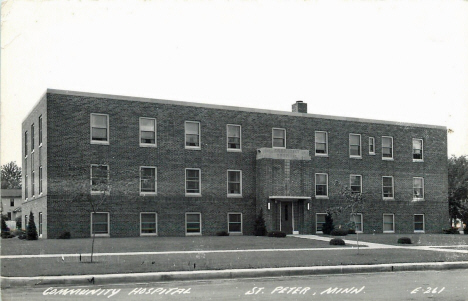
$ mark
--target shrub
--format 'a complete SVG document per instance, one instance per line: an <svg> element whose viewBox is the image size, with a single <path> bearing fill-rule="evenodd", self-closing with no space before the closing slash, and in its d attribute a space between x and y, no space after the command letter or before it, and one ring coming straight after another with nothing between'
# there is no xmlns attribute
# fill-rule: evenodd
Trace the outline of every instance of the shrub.
<svg viewBox="0 0 468 301"><path fill-rule="evenodd" d="M26 231L24 231L20 229L17 229L13 230L12 234L15 236L19 236L26 233L24 232Z"/></svg>
<svg viewBox="0 0 468 301"><path fill-rule="evenodd" d="M15 219L16 223L16 227L17 229L21 229L22 227L22 220L21 216L19 216Z"/></svg>
<svg viewBox="0 0 468 301"><path fill-rule="evenodd" d="M229 236L229 233L226 231L220 231L215 234L218 236Z"/></svg>
<svg viewBox="0 0 468 301"><path fill-rule="evenodd" d="M335 236L346 236L348 234L348 230L344 229L335 229L330 232L330 235Z"/></svg>
<svg viewBox="0 0 468 301"><path fill-rule="evenodd" d="M28 240L36 240L38 239L38 235L36 227L34 220L34 217L32 212L30 212L28 226L27 225L26 238Z"/></svg>
<svg viewBox="0 0 468 301"><path fill-rule="evenodd" d="M23 240L27 239L27 235L25 231L23 229L22 232L18 237L18 239Z"/></svg>
<svg viewBox="0 0 468 301"><path fill-rule="evenodd" d="M329 235L330 234L333 229L334 231L333 219L331 213L327 213L327 214L325 217L325 222L322 226L322 230L323 234Z"/></svg>
<svg viewBox="0 0 468 301"><path fill-rule="evenodd" d="M355 229L348 229L348 234L356 234L356 233Z"/></svg>
<svg viewBox="0 0 468 301"><path fill-rule="evenodd" d="M397 242L399 243L397 244L412 244L411 239L407 237L403 237L399 238Z"/></svg>
<svg viewBox="0 0 468 301"><path fill-rule="evenodd" d="M268 233L267 232L265 224L265 221L263 217L263 211L261 208L260 211L255 221L254 228L254 235L257 236L264 236Z"/></svg>
<svg viewBox="0 0 468 301"><path fill-rule="evenodd" d="M330 240L330 245L345 245L345 243L343 239L339 238L334 238Z"/></svg>
<svg viewBox="0 0 468 301"><path fill-rule="evenodd" d="M464 234L468 234L468 225L466 225L464 229Z"/></svg>
<svg viewBox="0 0 468 301"><path fill-rule="evenodd" d="M286 233L281 231L272 231L267 233L268 237L275 237L282 238L286 237Z"/></svg>
<svg viewBox="0 0 468 301"><path fill-rule="evenodd" d="M63 232L59 235L58 239L70 239L71 237L71 236L70 232L66 231L64 232Z"/></svg>
<svg viewBox="0 0 468 301"><path fill-rule="evenodd" d="M459 232L458 228L450 227L452 228L444 229L443 228L443 233L446 234L459 234Z"/></svg>

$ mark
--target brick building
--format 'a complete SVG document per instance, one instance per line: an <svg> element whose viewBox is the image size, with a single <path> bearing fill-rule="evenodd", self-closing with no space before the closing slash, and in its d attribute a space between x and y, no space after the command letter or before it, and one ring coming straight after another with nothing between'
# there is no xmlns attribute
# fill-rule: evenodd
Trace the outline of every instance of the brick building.
<svg viewBox="0 0 468 301"><path fill-rule="evenodd" d="M220 231L248 235L253 234L256 215L262 208L268 231L281 230L288 233L313 234L320 233L326 210L343 202L339 190L345 185L362 194L366 204L354 218L359 230L365 233L438 233L449 224L447 193L447 142L446 127L308 114L306 102L295 102L292 112L284 112L183 102L54 90L48 90L22 124L23 146L23 214L34 213L37 226L43 238L56 238L64 231L69 231L73 237L89 237L93 231L98 235L116 237L148 235L173 236L196 235L214 235ZM97 203L103 196L105 200L94 214L90 208L90 199ZM343 214L335 219L335 224L346 225L350 216Z"/></svg>

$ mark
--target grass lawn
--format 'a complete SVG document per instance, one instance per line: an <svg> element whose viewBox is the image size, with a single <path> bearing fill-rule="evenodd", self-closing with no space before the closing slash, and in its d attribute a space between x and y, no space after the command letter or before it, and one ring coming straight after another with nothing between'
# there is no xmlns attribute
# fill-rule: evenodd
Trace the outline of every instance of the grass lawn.
<svg viewBox="0 0 468 301"><path fill-rule="evenodd" d="M96 238L94 252L100 253L143 252L180 251L221 250L252 249L328 248L336 246L330 246L328 242L304 239L300 239L292 237L280 238L248 236L198 236L196 237L145 237L123 238ZM1 240L1 255L25 255L48 254L67 254L90 253L92 240L91 238L62 240L58 239L41 239L34 241L20 240L16 238Z"/></svg>
<svg viewBox="0 0 468 301"><path fill-rule="evenodd" d="M359 234L359 240L365 242L386 244L393 245L397 245L398 238L404 237L408 237L412 240L412 245L419 246L447 246L468 245L468 235L454 234L374 234ZM356 240L356 235L348 235L343 238L351 240Z"/></svg>

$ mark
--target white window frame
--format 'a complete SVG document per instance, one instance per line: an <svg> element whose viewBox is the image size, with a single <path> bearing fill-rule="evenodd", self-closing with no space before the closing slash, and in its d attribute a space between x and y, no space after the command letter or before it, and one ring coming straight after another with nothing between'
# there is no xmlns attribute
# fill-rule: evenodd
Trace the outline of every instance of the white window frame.
<svg viewBox="0 0 468 301"><path fill-rule="evenodd" d="M109 115L107 114L95 113L91 113L90 116L90 143L93 144L109 145L110 137L109 119ZM106 122L107 120L106 128L107 140L93 140L93 116L106 116Z"/></svg>
<svg viewBox="0 0 468 301"><path fill-rule="evenodd" d="M382 215L383 229L382 227L383 233L395 233L395 215L390 213L385 213ZM385 230L385 216L392 216L392 229L391 231Z"/></svg>
<svg viewBox="0 0 468 301"><path fill-rule="evenodd" d="M39 195L42 195L43 191L43 166L41 166L43 165L39 166L39 184L38 182L39 186Z"/></svg>
<svg viewBox="0 0 468 301"><path fill-rule="evenodd" d="M383 200L393 200L395 196L394 177L392 176L382 176L382 196ZM392 182L392 196L390 197L385 197L384 194L384 178L391 178Z"/></svg>
<svg viewBox="0 0 468 301"><path fill-rule="evenodd" d="M226 135L227 151L232 152L242 152L242 127L241 125L233 124L227 124L226 127ZM239 129L239 149L229 147L229 137L230 139L229 132L229 127L238 127Z"/></svg>
<svg viewBox="0 0 468 301"><path fill-rule="evenodd" d="M184 131L185 149L200 150L201 148L201 125L199 121L185 121L184 124ZM198 146L188 146L187 143L187 123L193 123L198 124Z"/></svg>
<svg viewBox="0 0 468 301"><path fill-rule="evenodd" d="M414 214L413 217L413 225L414 233L425 233L425 214ZM424 217L423 218L422 222L423 230L416 230L416 223L415 218L417 215L420 216Z"/></svg>
<svg viewBox="0 0 468 301"><path fill-rule="evenodd" d="M412 149L412 156L413 162L424 162L424 140L421 138L413 138L412 141L413 142ZM415 159L414 156L414 150L415 150L414 146L414 142L415 140L419 140L421 143L421 159Z"/></svg>
<svg viewBox="0 0 468 301"><path fill-rule="evenodd" d="M369 155L374 155L376 154L375 149L376 147L375 142L375 138L373 137L369 137ZM373 148L373 152L371 149L371 144Z"/></svg>
<svg viewBox="0 0 468 301"><path fill-rule="evenodd" d="M315 152L315 156L319 156L328 157L328 132L324 131L315 131L314 136L314 142ZM317 153L317 134L320 133L325 133L325 153Z"/></svg>
<svg viewBox="0 0 468 301"><path fill-rule="evenodd" d="M97 234L95 234L95 237L110 237L110 216L109 212L91 212L90 215L91 220L90 229L90 234L92 238L93 236L93 214L107 214L107 233Z"/></svg>
<svg viewBox="0 0 468 301"><path fill-rule="evenodd" d="M31 153L34 153L35 147L35 126L33 122L31 125Z"/></svg>
<svg viewBox="0 0 468 301"><path fill-rule="evenodd" d="M38 215L38 229L37 229L39 237L42 237L43 235L43 216L42 212L39 212Z"/></svg>
<svg viewBox="0 0 468 301"><path fill-rule="evenodd" d="M228 169L227 172L227 197L242 197L242 170L236 170ZM240 189L239 193L230 193L229 190L229 173L231 172L239 172L240 182Z"/></svg>
<svg viewBox="0 0 468 301"><path fill-rule="evenodd" d="M191 196L199 197L201 196L202 188L201 173L201 169L199 168L185 168L185 196L188 196L193 197ZM199 181L198 179L199 187L199 192L197 193L191 193L187 192L187 171L190 170L198 170L199 174Z"/></svg>
<svg viewBox="0 0 468 301"><path fill-rule="evenodd" d="M357 193L362 193L362 175L352 174L350 176L349 182L350 180L350 190L353 194L354 193L352 189L352 177L359 177L360 181L359 188L360 186L360 192Z"/></svg>
<svg viewBox="0 0 468 301"><path fill-rule="evenodd" d="M286 141L287 138L286 133L286 129L284 128L272 128L272 148L281 149L286 149L287 144ZM275 130L279 130L284 132L284 146L278 147L280 146L274 146L274 141L275 137L274 134Z"/></svg>
<svg viewBox="0 0 468 301"><path fill-rule="evenodd" d="M157 183L157 167L153 166L140 166L140 186L139 184L140 192L140 196L146 196L153 195L157 195L158 186ZM154 169L155 173L155 179L154 177L155 185L155 190L154 192L150 192L142 191L142 169Z"/></svg>
<svg viewBox="0 0 468 301"><path fill-rule="evenodd" d="M361 230L355 232L357 233L361 233L365 232L363 230L363 214L361 213L354 213L354 216L359 216L360 218L360 220ZM351 221L357 223L352 219L355 218L351 215L350 217Z"/></svg>
<svg viewBox="0 0 468 301"><path fill-rule="evenodd" d="M188 236L198 236L202 235L202 216L201 212L186 212L185 215L185 235ZM187 232L187 216L191 214L197 214L199 215L199 219L200 231L195 233L191 233Z"/></svg>
<svg viewBox="0 0 468 301"><path fill-rule="evenodd" d="M416 201L424 200L425 195L425 191L424 178L422 177L413 177L413 200L418 200ZM421 180L422 196L420 197L416 197L415 194L415 189L416 189L414 184L416 179L420 179Z"/></svg>
<svg viewBox="0 0 468 301"><path fill-rule="evenodd" d="M329 182L328 175L327 173L315 173L315 197L318 199L328 199L329 195L328 190L329 186ZM326 175L326 182L327 180L326 187L326 195L317 195L317 176L319 175ZM324 184L319 184L322 185Z"/></svg>
<svg viewBox="0 0 468 301"><path fill-rule="evenodd" d="M92 195L98 195L104 193L109 194L109 189L108 187L107 191L93 191L93 186L92 182L93 178L93 174L92 170L95 165L97 167L102 166L106 166L107 168L107 185L109 188L109 184L110 172L109 165L103 164L91 164L90 171L90 190Z"/></svg>
<svg viewBox="0 0 468 301"><path fill-rule="evenodd" d="M157 236L158 234L158 216L156 212L140 212L140 236ZM143 233L142 230L142 215L145 214L154 214L155 218L155 233Z"/></svg>
<svg viewBox="0 0 468 301"><path fill-rule="evenodd" d="M25 156L23 157L27 158L28 156L28 131L25 131L24 134L24 148ZM25 170L22 171L25 172Z"/></svg>
<svg viewBox="0 0 468 301"><path fill-rule="evenodd" d="M243 233L243 216L241 212L228 212L227 215L227 225L228 233L234 235L242 235ZM230 215L240 215L240 232L238 231L230 231L229 228L230 230L229 224L230 226L230 218L229 220Z"/></svg>
<svg viewBox="0 0 468 301"><path fill-rule="evenodd" d="M394 160L394 148L393 137L391 136L382 136L382 155L382 160ZM384 138L390 138L390 143L391 143L390 147L391 151L391 157L384 157L384 148L385 148L383 144L384 140Z"/></svg>
<svg viewBox="0 0 468 301"><path fill-rule="evenodd" d="M139 120L139 146L142 147L157 147L157 122L156 118L146 117L140 117ZM142 137L141 132L142 134L141 123L142 119L150 120L153 121L154 127L154 143L145 143L141 141Z"/></svg>
<svg viewBox="0 0 468 301"><path fill-rule="evenodd" d="M349 135L349 156L350 158L361 159L362 157L362 139L361 134L351 133ZM359 154L357 155L352 155L351 152L351 145L352 147L351 140L351 136L359 136Z"/></svg>
<svg viewBox="0 0 468 301"><path fill-rule="evenodd" d="M318 217L319 215L323 215L325 216L328 214L326 213L316 213L315 224L316 233L319 234L323 234L323 231L319 231L318 228ZM325 224L325 219L324 222ZM322 226L323 228L323 223Z"/></svg>
<svg viewBox="0 0 468 301"><path fill-rule="evenodd" d="M29 178L27 174L25 174L25 188L24 186L25 192L25 200L28 200L29 196L29 192L28 183Z"/></svg>
<svg viewBox="0 0 468 301"><path fill-rule="evenodd" d="M38 135L39 143L38 147L42 147L43 134L42 115L40 115L38 119Z"/></svg>

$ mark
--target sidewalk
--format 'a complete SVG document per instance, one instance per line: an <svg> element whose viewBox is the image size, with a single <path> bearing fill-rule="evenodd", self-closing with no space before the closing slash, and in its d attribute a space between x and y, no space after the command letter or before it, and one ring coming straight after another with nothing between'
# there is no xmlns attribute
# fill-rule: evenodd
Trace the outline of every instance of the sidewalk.
<svg viewBox="0 0 468 301"><path fill-rule="evenodd" d="M24 254L25 250L1 256L2 264L2 286L46 284L88 284L88 280L94 278L95 284L124 281L158 281L190 279L194 280L220 278L282 276L339 273L377 272L404 270L441 269L468 268L468 248L464 247L464 240L460 240L456 249L446 244L437 247L412 245L400 246L377 243L360 242L359 254L354 240L346 239L347 247L328 246L330 237L311 235L294 235L285 239L257 237L230 238L210 237L195 239L189 238L155 239L151 240L125 239L120 240L102 239L99 250L107 249L111 245L124 245L131 241L139 241L141 249L156 242L160 245L156 251L130 252L122 247L120 252L94 253L94 263L90 263L89 253L72 253L70 248L63 247L78 244L86 241L50 242L54 244L66 244L61 248L65 251L61 254L45 252L41 254ZM185 246L185 250L167 250L176 247L180 249L181 244Z"/></svg>

